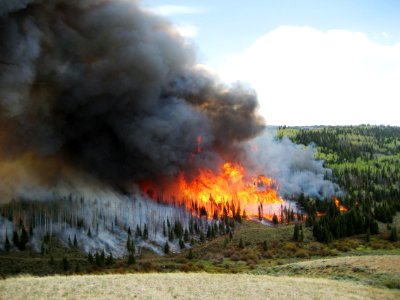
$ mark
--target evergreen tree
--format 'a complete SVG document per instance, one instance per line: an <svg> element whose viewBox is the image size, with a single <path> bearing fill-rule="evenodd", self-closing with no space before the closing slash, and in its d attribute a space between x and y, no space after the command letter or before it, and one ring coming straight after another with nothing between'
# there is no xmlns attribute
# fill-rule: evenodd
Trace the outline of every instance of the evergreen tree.
<svg viewBox="0 0 400 300"><path fill-rule="evenodd" d="M41 255L45 255L47 252L47 247L45 243L43 241L41 244Z"/></svg>
<svg viewBox="0 0 400 300"><path fill-rule="evenodd" d="M392 226L391 232L389 238L390 241L394 242L398 241L397 227L396 229L395 225L393 228Z"/></svg>
<svg viewBox="0 0 400 300"><path fill-rule="evenodd" d="M200 218L204 216L207 217L208 215L207 211L205 206L201 206L203 207L200 207Z"/></svg>
<svg viewBox="0 0 400 300"><path fill-rule="evenodd" d="M102 250L100 255L100 259L103 266L105 262L105 252L106 251Z"/></svg>
<svg viewBox="0 0 400 300"><path fill-rule="evenodd" d="M313 218L312 216L308 216L306 219L305 223L306 227L312 227L313 225Z"/></svg>
<svg viewBox="0 0 400 300"><path fill-rule="evenodd" d="M127 251L130 252L131 248L131 242L129 234L127 240L126 245Z"/></svg>
<svg viewBox="0 0 400 300"><path fill-rule="evenodd" d="M184 240L187 244L188 243L190 239L189 234L189 233L188 229L185 229L184 236Z"/></svg>
<svg viewBox="0 0 400 300"><path fill-rule="evenodd" d="M108 255L105 263L107 264L105 265L112 265L114 262L113 256L111 251L109 255Z"/></svg>
<svg viewBox="0 0 400 300"><path fill-rule="evenodd" d="M96 251L95 256L95 262L97 266L101 266L102 264L101 258L100 254Z"/></svg>
<svg viewBox="0 0 400 300"><path fill-rule="evenodd" d="M192 249L190 248L187 258L190 260L191 260L195 257L194 256L192 252Z"/></svg>
<svg viewBox="0 0 400 300"><path fill-rule="evenodd" d="M290 214L290 220L292 223L295 219L295 215L293 209L291 209Z"/></svg>
<svg viewBox="0 0 400 300"><path fill-rule="evenodd" d="M370 228L371 234L378 234L379 232L379 228L378 223L374 220L373 220L370 225Z"/></svg>
<svg viewBox="0 0 400 300"><path fill-rule="evenodd" d="M244 248L244 243L242 239L243 238L240 238L239 243L239 248L243 248L242 249Z"/></svg>
<svg viewBox="0 0 400 300"><path fill-rule="evenodd" d="M148 239L148 231L147 224L144 225L143 235L143 239L146 240Z"/></svg>
<svg viewBox="0 0 400 300"><path fill-rule="evenodd" d="M75 271L73 272L77 273L81 272L81 268L79 262L77 262L75 267Z"/></svg>
<svg viewBox="0 0 400 300"><path fill-rule="evenodd" d="M170 247L168 242L167 240L164 246L164 252L165 254L169 254L170 250Z"/></svg>
<svg viewBox="0 0 400 300"><path fill-rule="evenodd" d="M78 242L76 236L76 234L74 234L73 245L74 248L78 248Z"/></svg>
<svg viewBox="0 0 400 300"><path fill-rule="evenodd" d="M211 237L214 238L216 237L218 231L218 227L216 222L214 222L211 229Z"/></svg>
<svg viewBox="0 0 400 300"><path fill-rule="evenodd" d="M133 240L131 242L130 248L130 252L134 255L136 251L135 244Z"/></svg>
<svg viewBox="0 0 400 300"><path fill-rule="evenodd" d="M304 232L302 227L300 224L300 230L301 228L300 233L300 242L303 242L304 240Z"/></svg>
<svg viewBox="0 0 400 300"><path fill-rule="evenodd" d="M180 221L175 221L174 229L174 233L177 238L181 238L183 235L183 227Z"/></svg>
<svg viewBox="0 0 400 300"><path fill-rule="evenodd" d="M130 226L129 225L127 232L129 237L130 236L132 235Z"/></svg>
<svg viewBox="0 0 400 300"><path fill-rule="evenodd" d="M134 254L130 253L129 252L128 259L127 263L130 265L134 264L136 262Z"/></svg>
<svg viewBox="0 0 400 300"><path fill-rule="evenodd" d="M235 223L233 219L230 219L229 221L229 225L233 230L235 227Z"/></svg>
<svg viewBox="0 0 400 300"><path fill-rule="evenodd" d="M207 231L206 235L207 239L210 239L211 237L211 226L207 226Z"/></svg>
<svg viewBox="0 0 400 300"><path fill-rule="evenodd" d="M239 208L234 216L234 218L238 223L242 223L242 218L240 213L240 209Z"/></svg>
<svg viewBox="0 0 400 300"><path fill-rule="evenodd" d="M137 225L135 233L135 238L138 238L142 236L141 227L140 229L139 225Z"/></svg>
<svg viewBox="0 0 400 300"><path fill-rule="evenodd" d="M201 243L205 242L206 238L203 232L204 231L200 231L200 242L203 242Z"/></svg>
<svg viewBox="0 0 400 300"><path fill-rule="evenodd" d="M15 229L13 232L13 237L12 239L14 246L19 247L19 236L17 231Z"/></svg>
<svg viewBox="0 0 400 300"><path fill-rule="evenodd" d="M272 220L273 224L276 225L278 224L278 218L276 214L274 213Z"/></svg>
<svg viewBox="0 0 400 300"><path fill-rule="evenodd" d="M179 245L181 249L184 249L185 248L185 244L183 240L181 238L179 241Z"/></svg>
<svg viewBox="0 0 400 300"><path fill-rule="evenodd" d="M293 238L294 241L299 241L299 225L296 223L294 227L294 231Z"/></svg>
<svg viewBox="0 0 400 300"><path fill-rule="evenodd" d="M70 266L69 267L69 263L66 257L63 257L62 262L62 267L64 271L67 271L68 270Z"/></svg>
<svg viewBox="0 0 400 300"><path fill-rule="evenodd" d="M129 234L128 237L126 245L128 253L136 254L135 253L135 246L134 241L130 239Z"/></svg>
<svg viewBox="0 0 400 300"><path fill-rule="evenodd" d="M8 237L7 232L6 235L4 246L5 251L9 252L11 247Z"/></svg>
<svg viewBox="0 0 400 300"><path fill-rule="evenodd" d="M26 245L29 240L29 236L27 231L24 226L23 228L22 226L22 230L20 239L18 248L22 251L26 249Z"/></svg>
<svg viewBox="0 0 400 300"><path fill-rule="evenodd" d="M163 223L163 236L166 237L167 235L166 227L165 222L164 220Z"/></svg>
<svg viewBox="0 0 400 300"><path fill-rule="evenodd" d="M168 236L169 241L171 241L171 243L174 239L174 234L172 229L169 229Z"/></svg>
<svg viewBox="0 0 400 300"><path fill-rule="evenodd" d="M89 227L87 234L90 239L92 237L91 228Z"/></svg>
<svg viewBox="0 0 400 300"><path fill-rule="evenodd" d="M213 214L213 218L216 222L218 219L218 210L214 210Z"/></svg>
<svg viewBox="0 0 400 300"><path fill-rule="evenodd" d="M268 245L266 240L264 240L263 243L263 250L266 251L268 250Z"/></svg>
<svg viewBox="0 0 400 300"><path fill-rule="evenodd" d="M92 254L89 250L88 257L88 261L89 263L93 263L94 259Z"/></svg>

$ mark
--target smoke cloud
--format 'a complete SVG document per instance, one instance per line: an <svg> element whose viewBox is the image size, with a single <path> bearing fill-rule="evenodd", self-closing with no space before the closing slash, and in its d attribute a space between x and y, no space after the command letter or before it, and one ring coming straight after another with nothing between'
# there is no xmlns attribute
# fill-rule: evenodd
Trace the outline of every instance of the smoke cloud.
<svg viewBox="0 0 400 300"><path fill-rule="evenodd" d="M261 135L250 142L247 150L248 153L250 168L274 178L279 183L279 192L284 196L298 195L301 193L314 197L321 198L329 197L341 192L338 185L326 179L326 176L330 177L332 171L323 166L323 161L319 160L315 160L315 148L311 146L306 146L294 144L289 138L276 139L275 129L268 129Z"/></svg>
<svg viewBox="0 0 400 300"><path fill-rule="evenodd" d="M236 157L242 154L241 143L254 137L262 131L265 122L257 113L258 104L254 91L239 85L228 87L196 64L195 54L192 48L166 20L142 10L135 1L107 0L3 0L0 5L0 178L4 179L0 188L8 196L18 196L21 186L38 185L56 186L62 182L67 185L77 181L86 181L85 176L118 187L145 177L157 175L174 175L181 169L189 174L200 164L212 166L224 156ZM202 136L202 153L194 156L197 148L197 136Z"/></svg>
<svg viewBox="0 0 400 300"><path fill-rule="evenodd" d="M190 44L164 19L140 8L136 1L112 0L1 0L0 8L0 201L5 203L13 199L25 200L26 210L21 210L17 200L4 205L7 216L0 216L0 241L10 236L12 230L18 230L22 220L25 227L32 225L31 247L39 251L44 233L57 234L65 245L69 244L72 237L76 237L80 248L87 252L102 250L120 257L125 255L129 228L148 226L149 239L138 239L137 247L150 249L160 254L167 237L162 234L166 219L172 222L180 221L186 229L192 220L192 214L183 207L174 207L151 201L134 188L133 184L149 178L159 179L158 184L175 176L182 170L189 179L201 167L216 169L227 160L240 162L256 172L275 178L279 184L281 193L287 195L303 192L313 196L324 197L335 192L338 187L322 178L327 170L314 157L313 149L297 146L288 140L276 141L268 131L259 136L265 128L265 122L258 112L258 102L254 91L240 83L229 87L196 63L195 53ZM209 221L200 219L200 230L206 231ZM259 151L255 153L248 149L248 145L257 145ZM171 246L172 251L179 251L177 239Z"/></svg>

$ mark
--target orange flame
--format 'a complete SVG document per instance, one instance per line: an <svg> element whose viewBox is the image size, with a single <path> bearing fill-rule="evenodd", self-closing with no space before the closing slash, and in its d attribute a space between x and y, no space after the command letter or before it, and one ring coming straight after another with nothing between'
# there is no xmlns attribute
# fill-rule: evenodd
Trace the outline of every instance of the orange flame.
<svg viewBox="0 0 400 300"><path fill-rule="evenodd" d="M224 204L232 201L239 202L242 208L246 208L247 204L272 203L281 203L282 201L275 189L276 184L272 179L261 175L253 178L247 181L246 178L245 169L239 164L228 163L223 164L222 172L216 175L213 171L205 169L201 169L197 178L187 183L182 173L179 177L179 187L184 196L190 199L196 199L203 203L213 202L216 204Z"/></svg>
<svg viewBox="0 0 400 300"><path fill-rule="evenodd" d="M231 215L239 211L242 215L245 209L247 216L260 217L271 219L273 214L271 210L276 212L278 208L273 208L268 211L268 205L275 204L281 205L283 199L278 195L277 188L277 183L272 179L262 175L252 177L246 174L246 170L240 164L228 162L221 166L220 171L216 172L210 169L200 169L198 175L194 178L190 180L186 179L183 173L180 173L177 181L168 184L163 188L162 199L161 201L185 206L188 210L204 208L210 216L216 213L221 215L224 208L228 207L228 214ZM148 195L154 198L153 189L149 189L148 184L141 184L143 190L147 191ZM151 191L152 195L148 192Z"/></svg>
<svg viewBox="0 0 400 300"><path fill-rule="evenodd" d="M342 205L340 203L339 199L335 198L333 195L332 200L341 213L348 211L348 209ZM317 217L321 217L326 215L326 213L318 212L316 214Z"/></svg>
<svg viewBox="0 0 400 300"><path fill-rule="evenodd" d="M335 197L333 197L333 200L336 206L339 210L341 212L345 212L349 210L346 208L342 205L341 205L339 200Z"/></svg>

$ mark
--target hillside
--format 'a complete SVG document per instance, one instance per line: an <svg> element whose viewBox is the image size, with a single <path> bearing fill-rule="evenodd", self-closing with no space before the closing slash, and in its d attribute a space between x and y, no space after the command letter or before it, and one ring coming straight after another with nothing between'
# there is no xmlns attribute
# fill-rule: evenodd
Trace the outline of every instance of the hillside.
<svg viewBox="0 0 400 300"><path fill-rule="evenodd" d="M314 217L309 220L313 227L313 233L318 241L329 242L336 239L363 233L368 235L386 231L392 240L397 240L398 230L393 222L395 214L400 211L400 191L399 187L400 173L400 127L361 125L359 126L332 126L313 128L297 128L279 127L277 136L278 140L288 136L294 143L305 145L312 145L316 150L316 158L323 160L325 166L332 169L332 173L326 173L325 178L334 181L340 186L343 192L339 197L340 201L344 206L346 214L333 207L329 201L316 201L302 194L298 200L309 215ZM315 216L323 216L316 220Z"/></svg>
<svg viewBox="0 0 400 300"><path fill-rule="evenodd" d="M243 217L229 219L227 230L220 230L211 226L197 239L188 239L181 249L174 247L169 253L160 255L140 246L146 238L135 235L136 251L130 256L116 258L85 254L77 247L60 242L56 237L48 236L39 253L28 247L24 250L0 251L0 276L5 279L0 281L0 298L14 299L67 298L99 298L103 294L110 298L126 298L135 295L140 298L198 298L202 297L227 299L238 298L263 298L267 293L270 298L309 298L394 299L400 297L400 242L397 236L400 220L398 191L399 149L400 142L397 128L361 127L336 127L304 129L282 128L278 131L278 137L288 136L299 144L316 143L317 157L325 160L325 165L334 171L326 176L340 185L347 193L339 198L348 211L340 211L330 199L321 200L303 196L297 199L309 216L306 221L292 220L275 224ZM323 239L314 228L325 228ZM176 225L167 226L169 233L176 230ZM353 149L359 149L356 159L352 157ZM180 229L180 238L186 239ZM51 275L55 277L30 277ZM296 226L299 233L295 239Z"/></svg>
<svg viewBox="0 0 400 300"><path fill-rule="evenodd" d="M304 276L318 278L324 278L335 279L341 281L349 281L378 286L383 286L400 289L400 255L367 255L365 256L348 256L307 261L278 266L271 268L270 273L275 274L295 276Z"/></svg>

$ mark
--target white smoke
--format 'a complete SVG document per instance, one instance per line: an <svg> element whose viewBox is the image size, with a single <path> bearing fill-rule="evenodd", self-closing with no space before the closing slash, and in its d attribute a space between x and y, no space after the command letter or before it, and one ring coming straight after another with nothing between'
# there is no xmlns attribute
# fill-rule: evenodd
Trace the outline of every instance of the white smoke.
<svg viewBox="0 0 400 300"><path fill-rule="evenodd" d="M297 145L288 138L284 136L281 140L276 138L276 133L274 129L268 128L263 134L251 141L247 151L251 161L252 167L259 172L275 179L279 185L279 192L284 196L298 195L301 193L314 197L322 198L329 197L340 192L339 186L330 180L324 179L325 175L331 175L332 171L324 166L322 160L315 160L315 153L316 149L312 146Z"/></svg>

